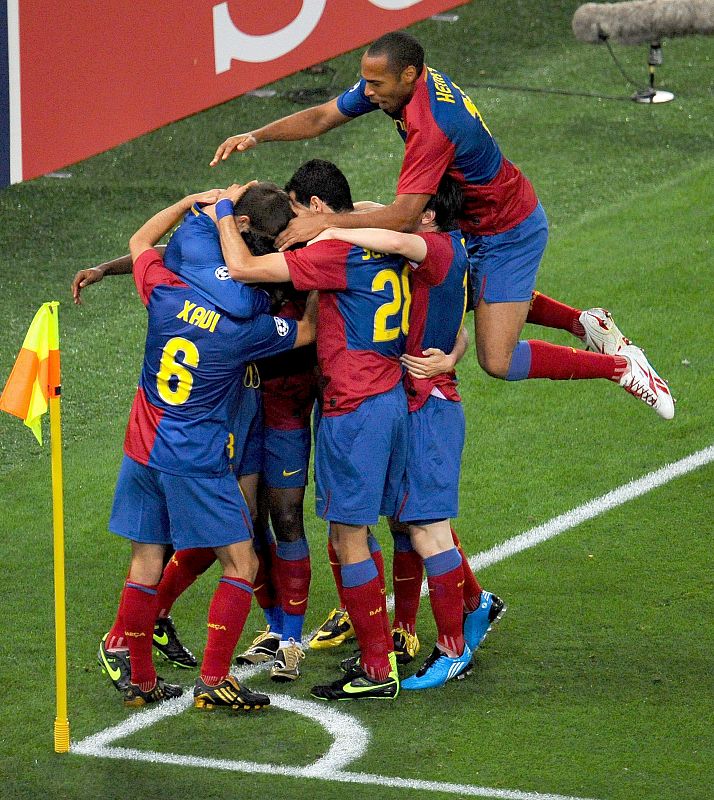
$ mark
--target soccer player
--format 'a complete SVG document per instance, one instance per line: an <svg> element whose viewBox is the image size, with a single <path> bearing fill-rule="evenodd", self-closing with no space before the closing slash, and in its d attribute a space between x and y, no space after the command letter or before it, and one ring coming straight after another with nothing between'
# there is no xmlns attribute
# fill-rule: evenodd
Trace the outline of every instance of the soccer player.
<svg viewBox="0 0 714 800"><path fill-rule="evenodd" d="M291 279L297 289L319 289L318 360L322 375L323 391L322 415L316 441L316 504L318 514L330 522L330 535L341 566L341 578L346 602L361 650L361 665L332 683L313 687L312 696L327 700L380 698L389 700L398 696L399 684L386 609L383 574L370 550L369 526L375 524L380 514L395 516L397 493L404 472L407 410L399 356L403 353L407 318L408 278L401 258L374 253L339 242L321 242L298 251L253 257L244 246L236 227L227 217L220 219L219 228L226 263L232 276L243 281L279 282ZM348 188L333 211L352 210L352 203ZM226 195L234 200L240 197L244 187L230 187Z"/></svg>
<svg viewBox="0 0 714 800"><path fill-rule="evenodd" d="M416 674L401 683L404 689L434 688L467 672L474 652L492 622L503 613L504 603L489 592L481 592L479 607L467 616L466 633L462 615L465 568L448 520L458 515L458 492L461 456L464 444L465 422L453 370L427 378L415 378L408 373L406 386L409 410L409 442L405 478L400 493L398 521L407 525L412 546L423 560L438 637L434 650ZM318 239L338 240L378 252L398 254L406 258L410 266L411 297L407 354L418 357L430 347L449 353L456 347L466 312L468 260L457 221L463 198L457 183L445 176L424 210L415 234L398 233L381 229L326 229ZM421 587L421 563L419 573L413 587ZM398 545L400 532L392 525ZM395 595L400 584L395 581Z"/></svg>
<svg viewBox="0 0 714 800"><path fill-rule="evenodd" d="M314 238L327 227L380 227L399 231L413 230L424 207L445 173L460 183L466 198L460 226L466 235L476 307L476 346L479 363L489 375L508 380L547 378L554 380L603 378L617 383L667 420L674 416L674 402L665 382L657 375L642 351L624 338L608 313L602 309L579 311L534 291L537 271L547 242L548 229L545 214L527 177L504 156L472 100L446 75L424 64L424 50L416 39L400 31L381 36L366 51L361 61L361 80L337 98L270 123L252 132L231 136L218 147L211 164L224 160L234 151L245 151L262 142L310 139L378 108L392 118L406 148L394 202L359 219L349 214L298 217L276 241L282 249ZM525 322L567 330L597 353L535 340L518 340Z"/></svg>
<svg viewBox="0 0 714 800"><path fill-rule="evenodd" d="M157 611L157 585L162 573L165 547L172 543L177 551L187 548L213 548L223 572L208 612L208 639L194 693L195 707L259 708L270 703L267 697L240 686L229 673L231 658L249 610L256 567L249 510L230 471L225 447L247 360L284 351L315 340L315 307L297 324L263 314L245 322L232 319L167 270L153 245L197 202L215 200L216 191L187 197L151 218L129 241L135 282L149 317L144 363L125 438L125 456L120 470L109 526L111 531L132 541L131 566L118 609L130 655L131 680L123 690L125 706L140 706L180 695L181 689L157 677L151 657L152 637Z"/></svg>

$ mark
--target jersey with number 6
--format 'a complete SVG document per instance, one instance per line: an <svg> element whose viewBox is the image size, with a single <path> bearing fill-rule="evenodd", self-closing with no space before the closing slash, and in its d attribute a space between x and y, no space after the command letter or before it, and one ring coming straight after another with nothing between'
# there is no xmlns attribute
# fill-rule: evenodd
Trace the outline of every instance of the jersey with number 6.
<svg viewBox="0 0 714 800"><path fill-rule="evenodd" d="M405 350L410 304L409 269L403 257L377 253L337 241L320 241L303 249L284 253L292 282L300 290L319 289L317 344L318 363L322 375L323 389L322 415L334 416L355 410L366 398L389 391L401 380L403 371L399 359Z"/></svg>
<svg viewBox="0 0 714 800"><path fill-rule="evenodd" d="M126 455L138 462L165 472L187 476L216 476L225 474L230 468L225 446L236 411L246 361L292 349L297 335L297 323L263 314L249 320L236 320L227 316L166 268L158 252L152 249L144 252L135 260L133 272L139 294L148 311L148 326L143 366L127 427L124 445Z"/></svg>

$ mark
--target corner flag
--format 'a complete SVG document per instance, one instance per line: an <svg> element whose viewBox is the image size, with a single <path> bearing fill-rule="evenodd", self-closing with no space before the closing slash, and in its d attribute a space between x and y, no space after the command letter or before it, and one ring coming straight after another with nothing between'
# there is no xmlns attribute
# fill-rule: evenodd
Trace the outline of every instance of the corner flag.
<svg viewBox="0 0 714 800"><path fill-rule="evenodd" d="M31 429L40 444L42 444L41 417L48 411L48 398L58 394L60 385L60 367L58 317L58 308L59 302L43 303L33 319L11 373L0 398L0 409L24 420L25 425Z"/></svg>
<svg viewBox="0 0 714 800"><path fill-rule="evenodd" d="M42 445L41 416L47 412L49 404L50 419L53 526L55 629L56 716L54 724L54 736L55 752L65 753L70 751L70 732L67 711L67 678L63 495L60 397L61 390L58 313L59 302L53 301L42 305L34 317L14 366L0 398L0 409L21 418Z"/></svg>

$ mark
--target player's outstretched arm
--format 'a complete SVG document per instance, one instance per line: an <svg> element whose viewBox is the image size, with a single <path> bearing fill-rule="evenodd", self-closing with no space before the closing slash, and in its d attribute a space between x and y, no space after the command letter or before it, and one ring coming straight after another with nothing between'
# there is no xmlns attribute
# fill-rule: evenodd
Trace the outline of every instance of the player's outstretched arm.
<svg viewBox="0 0 714 800"><path fill-rule="evenodd" d="M369 210L361 210L357 213L353 212L336 214L326 213L302 215L291 220L287 228L276 239L276 246L282 251L298 243L310 241L315 238L328 227L351 228L383 228L395 231L410 231L416 228L426 205L432 195L425 194L403 194L396 197L394 203Z"/></svg>
<svg viewBox="0 0 714 800"><path fill-rule="evenodd" d="M132 260L129 253L119 257L90 268L86 268L78 271L74 277L71 286L72 293L75 304L81 304L81 290L88 286L101 281L106 276L132 274ZM159 245L155 248L162 256L165 249L166 245Z"/></svg>
<svg viewBox="0 0 714 800"><path fill-rule="evenodd" d="M216 166L219 162L224 161L234 152L243 152L254 147L260 143L272 141L292 141L313 138L352 119L338 111L336 98L323 104L307 109L277 120L251 132L234 135L225 140L217 149L209 166Z"/></svg>
<svg viewBox="0 0 714 800"><path fill-rule="evenodd" d="M462 327L453 350L448 354L437 348L429 348L423 351L424 358L406 354L399 359L413 378L430 378L440 374L453 372L457 363L463 358L468 348L469 340L466 328Z"/></svg>
<svg viewBox="0 0 714 800"><path fill-rule="evenodd" d="M194 203L207 204L214 204L221 193L218 188L189 195L154 215L131 237L129 244L130 254L133 262L142 253L149 249L154 247L159 240L163 236L177 224Z"/></svg>
<svg viewBox="0 0 714 800"><path fill-rule="evenodd" d="M222 192L216 205L216 216L223 255L231 278L246 283L264 282L275 283L290 281L290 276L285 258L282 253L273 253L261 256L252 256L237 226L233 210L233 206L254 182L242 185L234 184ZM249 217L239 217L240 221L250 222Z"/></svg>
<svg viewBox="0 0 714 800"><path fill-rule="evenodd" d="M375 252L401 255L415 263L421 263L427 256L427 245L423 238L417 235L378 228L360 228L348 229L331 227L325 230L317 239L334 239L346 242Z"/></svg>

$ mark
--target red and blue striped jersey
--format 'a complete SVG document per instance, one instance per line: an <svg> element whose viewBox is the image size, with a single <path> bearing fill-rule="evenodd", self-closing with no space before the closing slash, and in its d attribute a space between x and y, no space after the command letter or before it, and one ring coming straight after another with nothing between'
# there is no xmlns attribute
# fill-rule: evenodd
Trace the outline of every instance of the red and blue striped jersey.
<svg viewBox="0 0 714 800"><path fill-rule="evenodd" d="M183 278L196 291L227 314L239 319L248 319L269 311L270 303L267 294L230 278L221 247L219 232L215 222L195 203L171 236L164 254L165 267Z"/></svg>
<svg viewBox="0 0 714 800"><path fill-rule="evenodd" d="M468 273L468 259L461 231L420 233L427 246L427 257L419 264L410 263L412 297L406 351L411 355L423 357L423 351L429 348L438 348L448 354L453 350L465 316ZM458 402L460 397L456 389L456 373L443 373L428 379L418 379L406 374L406 389L410 412L421 408L435 389L445 398Z"/></svg>
<svg viewBox="0 0 714 800"><path fill-rule="evenodd" d="M237 408L246 361L274 354L293 348L297 334L297 323L263 314L249 320L236 320L208 301L166 268L158 252L152 249L141 254L134 263L134 279L140 296L148 311L148 326L143 365L125 436L124 449L126 455L138 462L166 472L188 476L224 475L230 468L225 446Z"/></svg>
<svg viewBox="0 0 714 800"><path fill-rule="evenodd" d="M500 149L472 100L447 76L427 66L417 81L413 96L394 119L397 130L405 143L405 153L397 188L397 194L435 194L442 176L447 173L459 183L464 194L464 210L460 225L464 232L474 234L494 234L509 230L525 219L536 207L537 199L531 183L518 168L502 156ZM363 79L337 98L338 109L343 115L355 117L377 109L364 93L365 83Z"/></svg>
<svg viewBox="0 0 714 800"><path fill-rule="evenodd" d="M377 253L337 241L329 240L316 243L300 250L284 253L292 282L298 290L319 289L317 344L318 363L322 374L323 392L323 414L327 416L342 414L355 410L366 398L389 391L401 380L403 371L398 357L405 351L410 299L409 269L402 257Z"/></svg>

